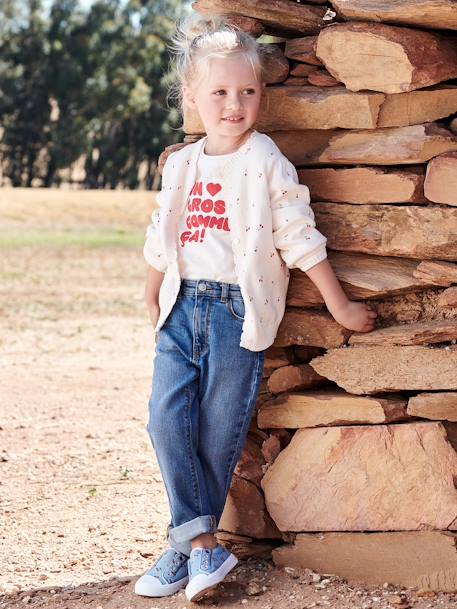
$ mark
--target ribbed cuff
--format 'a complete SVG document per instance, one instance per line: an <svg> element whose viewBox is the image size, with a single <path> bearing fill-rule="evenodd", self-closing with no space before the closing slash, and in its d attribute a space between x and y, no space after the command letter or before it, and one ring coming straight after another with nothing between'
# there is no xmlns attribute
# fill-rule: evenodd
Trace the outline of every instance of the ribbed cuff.
<svg viewBox="0 0 457 609"><path fill-rule="evenodd" d="M324 244L317 249L303 257L296 263L297 268L305 272L326 258L327 258L327 254L326 245Z"/></svg>

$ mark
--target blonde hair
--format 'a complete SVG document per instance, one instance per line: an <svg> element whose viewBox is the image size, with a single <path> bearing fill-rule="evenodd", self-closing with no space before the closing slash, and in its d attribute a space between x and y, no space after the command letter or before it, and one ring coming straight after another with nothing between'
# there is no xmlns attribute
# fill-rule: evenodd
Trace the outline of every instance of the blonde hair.
<svg viewBox="0 0 457 609"><path fill-rule="evenodd" d="M195 88L208 76L211 59L216 58L223 58L236 54L244 54L250 63L260 83L264 78L264 72L261 47L251 35L243 31L237 26L226 21L223 16L217 15L204 16L194 11L179 22L168 47L172 55L172 79L167 96L167 100L174 99L183 118L184 113L183 86L188 86L191 82Z"/></svg>

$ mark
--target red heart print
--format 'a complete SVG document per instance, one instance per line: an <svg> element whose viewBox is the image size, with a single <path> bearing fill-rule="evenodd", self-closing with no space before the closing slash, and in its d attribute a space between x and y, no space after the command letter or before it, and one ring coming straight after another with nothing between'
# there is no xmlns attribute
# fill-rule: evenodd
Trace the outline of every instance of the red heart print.
<svg viewBox="0 0 457 609"><path fill-rule="evenodd" d="M221 185L220 184L208 183L207 185L207 189L211 196L215 196L221 189Z"/></svg>

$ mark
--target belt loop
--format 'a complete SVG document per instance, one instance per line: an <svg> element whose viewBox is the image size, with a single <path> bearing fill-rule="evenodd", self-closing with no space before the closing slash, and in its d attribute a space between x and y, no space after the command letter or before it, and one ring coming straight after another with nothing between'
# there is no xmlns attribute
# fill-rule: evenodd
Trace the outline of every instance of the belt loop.
<svg viewBox="0 0 457 609"><path fill-rule="evenodd" d="M227 302L228 298L229 288L229 284L225 283L222 283L221 300L223 303Z"/></svg>

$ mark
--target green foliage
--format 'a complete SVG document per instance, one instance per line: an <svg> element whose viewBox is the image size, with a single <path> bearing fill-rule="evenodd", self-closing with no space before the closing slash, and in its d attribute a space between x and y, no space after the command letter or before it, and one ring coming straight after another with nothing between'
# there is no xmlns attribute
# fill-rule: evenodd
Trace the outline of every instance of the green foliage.
<svg viewBox="0 0 457 609"><path fill-rule="evenodd" d="M81 156L85 157L86 187L97 188L138 187L138 166L145 161L148 168L148 186L152 186L157 159L164 147L179 140L178 111L166 105L166 83L169 60L166 43L175 27L175 22L190 8L178 0L96 0L86 11L74 0L53 0L47 16L40 0L3 0L0 10L0 122L2 129L0 147L3 172L15 186L41 185L50 187L59 183L58 170L68 168Z"/></svg>

